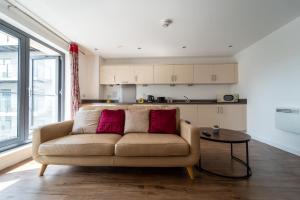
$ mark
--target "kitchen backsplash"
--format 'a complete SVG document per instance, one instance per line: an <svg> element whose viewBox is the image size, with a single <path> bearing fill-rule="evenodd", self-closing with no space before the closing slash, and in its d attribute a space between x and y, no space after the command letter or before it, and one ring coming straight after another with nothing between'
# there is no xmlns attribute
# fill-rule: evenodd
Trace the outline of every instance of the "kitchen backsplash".
<svg viewBox="0 0 300 200"><path fill-rule="evenodd" d="M136 85L136 98L144 98L148 95L154 95L155 97L160 96L169 97L175 99L184 99L184 95L191 99L216 99L216 95L224 93L231 93L231 85L194 85L190 86L186 85L178 85L174 86L166 85L146 85L148 86ZM113 86L102 86L100 89L100 98L105 99L109 98L112 99L119 100L120 96L120 85L115 85Z"/></svg>

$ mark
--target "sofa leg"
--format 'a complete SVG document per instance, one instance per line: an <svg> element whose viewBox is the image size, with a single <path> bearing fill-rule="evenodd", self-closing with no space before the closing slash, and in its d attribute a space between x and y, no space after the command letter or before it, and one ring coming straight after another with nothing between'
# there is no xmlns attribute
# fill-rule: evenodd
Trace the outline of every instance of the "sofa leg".
<svg viewBox="0 0 300 200"><path fill-rule="evenodd" d="M46 169L48 165L46 164L42 164L40 171L39 176L43 176Z"/></svg>
<svg viewBox="0 0 300 200"><path fill-rule="evenodd" d="M194 179L194 175L193 168L192 166L187 166L189 167L186 167L189 177L193 180Z"/></svg>

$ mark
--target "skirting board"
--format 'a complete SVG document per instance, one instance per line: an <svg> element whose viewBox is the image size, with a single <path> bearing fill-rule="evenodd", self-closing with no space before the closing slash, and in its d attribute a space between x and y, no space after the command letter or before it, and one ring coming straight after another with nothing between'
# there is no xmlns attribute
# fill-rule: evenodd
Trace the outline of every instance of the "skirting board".
<svg viewBox="0 0 300 200"><path fill-rule="evenodd" d="M18 163L31 157L32 155L32 144L28 144L26 145L9 150L2 153L0 153L0 161L1 159L0 166L0 170L2 170Z"/></svg>
<svg viewBox="0 0 300 200"><path fill-rule="evenodd" d="M265 138L259 137L252 135L251 136L252 138L261 142L277 148L295 155L300 156L300 151L293 148L287 147L287 146L276 143L273 142Z"/></svg>

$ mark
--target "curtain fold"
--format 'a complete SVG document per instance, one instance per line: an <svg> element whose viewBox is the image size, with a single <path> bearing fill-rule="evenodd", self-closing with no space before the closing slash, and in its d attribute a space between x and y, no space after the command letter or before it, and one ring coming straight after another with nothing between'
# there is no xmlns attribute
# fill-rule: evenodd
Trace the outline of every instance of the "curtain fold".
<svg viewBox="0 0 300 200"><path fill-rule="evenodd" d="M69 49L71 61L70 60L71 66L71 104L71 115L73 119L80 106L80 101L81 103L80 97L79 78L78 71L79 73L78 53L79 49L77 44L75 43L71 43Z"/></svg>

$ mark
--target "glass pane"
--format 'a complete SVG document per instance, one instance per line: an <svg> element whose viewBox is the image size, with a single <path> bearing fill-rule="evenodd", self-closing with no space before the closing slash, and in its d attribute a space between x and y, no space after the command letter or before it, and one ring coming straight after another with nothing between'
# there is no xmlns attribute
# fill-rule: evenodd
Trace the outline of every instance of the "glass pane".
<svg viewBox="0 0 300 200"><path fill-rule="evenodd" d="M7 140L14 139L18 137L17 123L18 107L18 77L19 55L19 39L8 34L0 30L0 143Z"/></svg>
<svg viewBox="0 0 300 200"><path fill-rule="evenodd" d="M31 90L29 110L29 117L30 129L46 124L58 121L58 60L59 56L56 52L33 40L30 40L30 84Z"/></svg>

